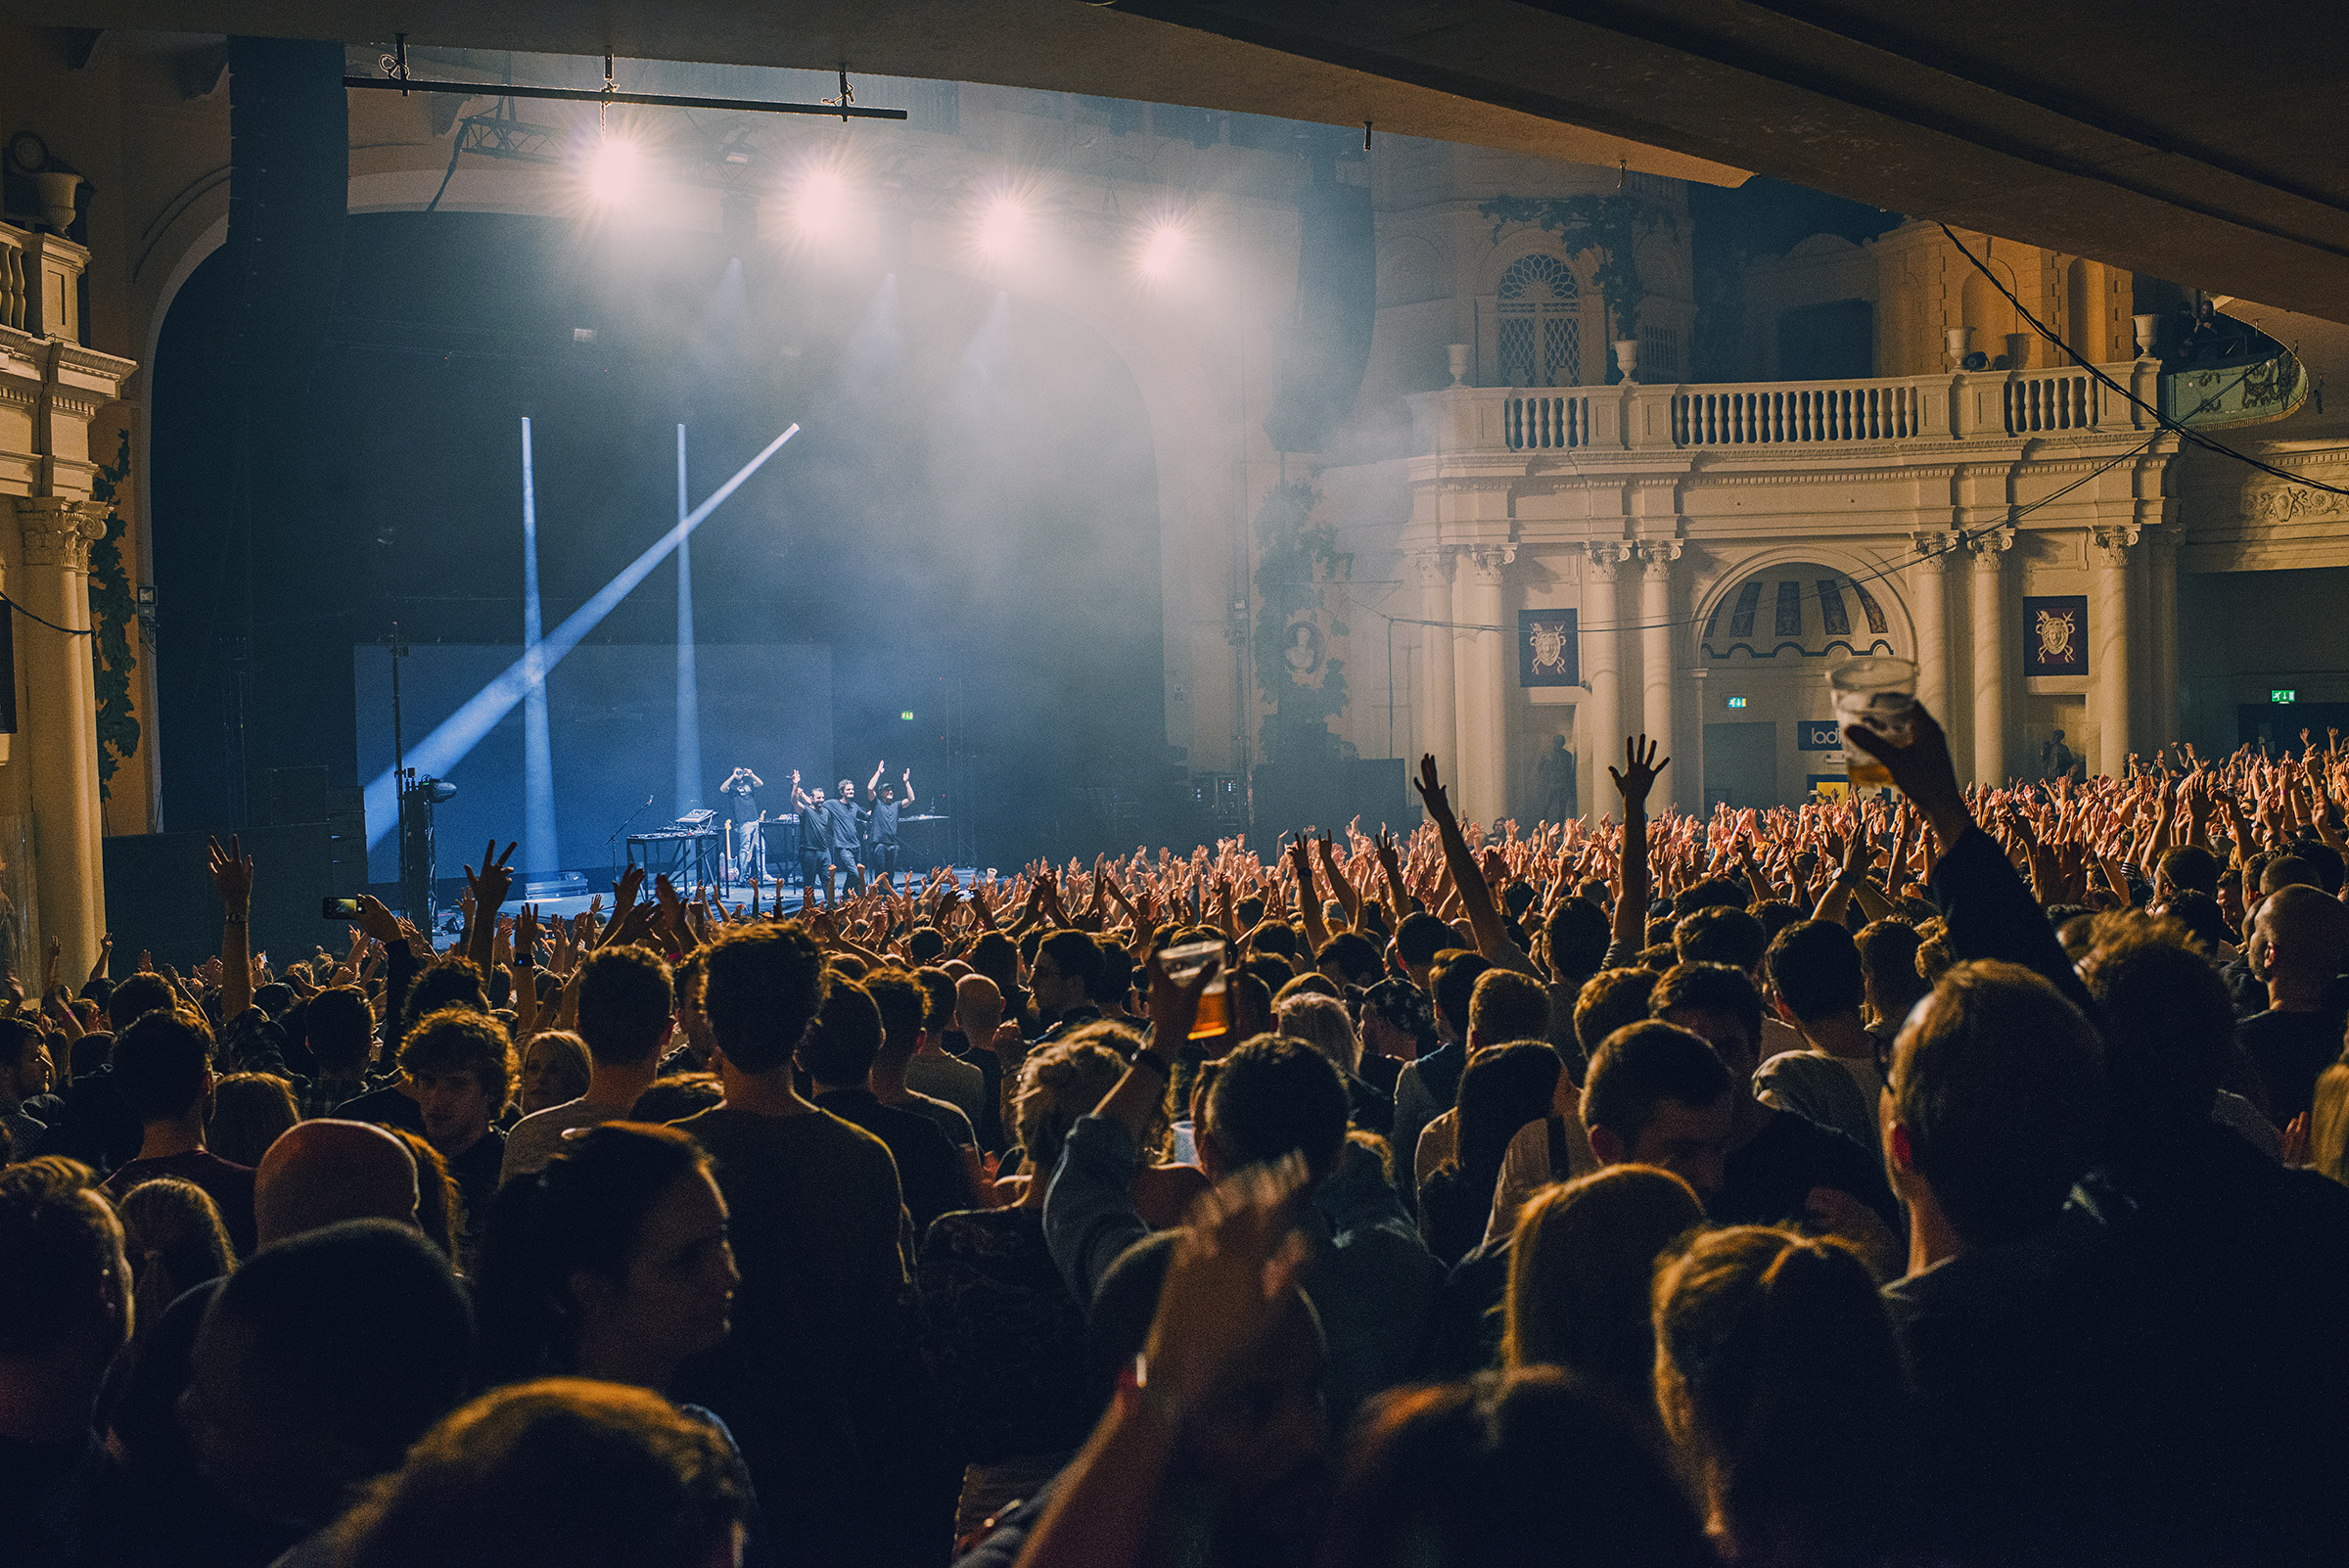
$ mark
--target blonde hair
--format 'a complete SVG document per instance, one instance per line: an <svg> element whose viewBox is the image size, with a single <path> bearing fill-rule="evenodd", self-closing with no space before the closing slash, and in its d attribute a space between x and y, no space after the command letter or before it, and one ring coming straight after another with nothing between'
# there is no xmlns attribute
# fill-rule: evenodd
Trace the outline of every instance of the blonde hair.
<svg viewBox="0 0 2349 1568"><path fill-rule="evenodd" d="M2316 1082L2308 1141L2308 1167L2337 1183L2349 1185L2349 1060L2328 1066Z"/></svg>
<svg viewBox="0 0 2349 1568"><path fill-rule="evenodd" d="M125 1249L134 1276L134 1324L143 1331L160 1320L165 1309L188 1289L230 1272L236 1256L215 1201L201 1187L183 1178L161 1177L140 1182L115 1205L125 1233Z"/></svg>
<svg viewBox="0 0 2349 1568"><path fill-rule="evenodd" d="M1096 1032L1113 1026L1089 1026L1031 1054L1023 1065L1014 1108L1017 1139L1027 1157L1026 1168L1033 1179L1048 1181L1069 1131L1078 1118L1091 1113L1126 1072L1127 1060Z"/></svg>
<svg viewBox="0 0 2349 1568"><path fill-rule="evenodd" d="M1699 1233L1684 1251L1658 1269L1653 1287L1656 1399L1666 1429L1728 1528L1739 1559L1833 1559L1894 1555L1889 1538L1907 1514L1906 1384L1901 1356L1876 1282L1854 1249L1834 1238L1808 1238L1782 1228L1746 1225Z"/></svg>
<svg viewBox="0 0 2349 1568"><path fill-rule="evenodd" d="M550 1029L538 1032L522 1042L518 1060L526 1063L529 1052L542 1044L549 1046L562 1058L562 1070L577 1084L575 1091L551 1101L548 1105L565 1103L585 1095L592 1074L592 1059L585 1041L576 1032ZM523 1094L522 1071L518 1065L515 1096L518 1104Z"/></svg>
<svg viewBox="0 0 2349 1568"><path fill-rule="evenodd" d="M1655 1340L1651 1316L1651 1292L1657 1260L1705 1222L1701 1202L1687 1182L1674 1173L1649 1166L1621 1165L1540 1190L1524 1205L1510 1244L1503 1362L1509 1368L1551 1363L1607 1384L1637 1405L1651 1407Z"/></svg>
<svg viewBox="0 0 2349 1568"><path fill-rule="evenodd" d="M1358 1072L1362 1049L1359 1033L1343 1002L1333 997L1311 992L1302 992L1277 1006L1277 1033L1310 1044L1351 1078Z"/></svg>
<svg viewBox="0 0 2349 1568"><path fill-rule="evenodd" d="M273 1074L238 1073L216 1079L206 1139L207 1150L219 1158L240 1165L256 1168L271 1143L301 1117L288 1081Z"/></svg>

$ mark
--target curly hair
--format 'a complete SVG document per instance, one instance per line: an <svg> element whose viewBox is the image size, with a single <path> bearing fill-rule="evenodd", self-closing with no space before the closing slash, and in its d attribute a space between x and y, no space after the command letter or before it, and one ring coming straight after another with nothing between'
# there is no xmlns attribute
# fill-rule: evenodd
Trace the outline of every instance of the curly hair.
<svg viewBox="0 0 2349 1568"><path fill-rule="evenodd" d="M399 1066L408 1073L472 1074L485 1093L493 1120L511 1097L518 1072L518 1059L505 1025L488 1014L461 1006L445 1007L421 1017L405 1032L398 1053Z"/></svg>
<svg viewBox="0 0 2349 1568"><path fill-rule="evenodd" d="M1139 1048L1139 1038L1121 1026L1104 1022L1088 1025L1031 1054L1022 1065L1014 1106L1015 1133L1033 1177L1046 1180L1056 1167L1068 1132L1080 1117L1090 1114L1123 1076L1130 1050ZM1115 1046L1129 1042L1129 1049L1123 1053Z"/></svg>

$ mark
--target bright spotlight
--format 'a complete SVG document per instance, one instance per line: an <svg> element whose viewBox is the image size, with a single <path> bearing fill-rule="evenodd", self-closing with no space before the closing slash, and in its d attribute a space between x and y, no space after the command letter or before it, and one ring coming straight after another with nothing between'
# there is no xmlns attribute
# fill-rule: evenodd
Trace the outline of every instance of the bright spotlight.
<svg viewBox="0 0 2349 1568"><path fill-rule="evenodd" d="M990 254L1000 254L1010 250L1018 243L1025 229L1027 215L1024 207L1012 197L995 199L981 220L978 237L981 248Z"/></svg>
<svg viewBox="0 0 2349 1568"><path fill-rule="evenodd" d="M796 219L801 229L812 231L829 228L837 224L845 213L847 203L847 184L837 171L827 168L818 168L808 173L801 183L796 202Z"/></svg>
<svg viewBox="0 0 2349 1568"><path fill-rule="evenodd" d="M632 194L638 180L640 157L637 147L624 137L607 131L588 155L587 187L597 201L608 204L616 203Z"/></svg>
<svg viewBox="0 0 2349 1568"><path fill-rule="evenodd" d="M1179 262L1184 249L1184 237L1180 227L1172 221L1157 224L1146 239L1140 257L1140 268L1148 276L1162 278L1170 274Z"/></svg>

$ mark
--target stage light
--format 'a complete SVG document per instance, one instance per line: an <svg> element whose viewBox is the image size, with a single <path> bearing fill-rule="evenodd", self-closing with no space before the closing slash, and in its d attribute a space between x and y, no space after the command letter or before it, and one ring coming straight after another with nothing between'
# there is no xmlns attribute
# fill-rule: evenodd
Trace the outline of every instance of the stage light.
<svg viewBox="0 0 2349 1568"><path fill-rule="evenodd" d="M675 791L679 817L702 807L703 764L699 724L698 678L690 536L679 539L676 554L678 571L676 674L677 717L675 772ZM681 524L688 515L686 426L677 425L677 515Z"/></svg>
<svg viewBox="0 0 2349 1568"><path fill-rule="evenodd" d="M803 231L818 231L834 228L846 215L848 195L846 181L836 169L819 167L810 171L801 182L795 206L796 222Z"/></svg>
<svg viewBox="0 0 2349 1568"><path fill-rule="evenodd" d="M633 194L639 179L641 158L638 148L626 137L607 130L588 153L586 176L589 191L597 201L607 204L617 203Z"/></svg>
<svg viewBox="0 0 2349 1568"><path fill-rule="evenodd" d="M1143 273L1154 278L1165 278L1179 264L1184 249L1184 235L1179 225L1170 220L1161 222L1152 229L1144 242L1139 264Z"/></svg>
<svg viewBox="0 0 2349 1568"><path fill-rule="evenodd" d="M530 418L522 418L523 510L525 565L524 634L526 674L525 709L525 823L523 867L527 874L551 875L561 868L551 756L551 740L545 686Z"/></svg>
<svg viewBox="0 0 2349 1568"><path fill-rule="evenodd" d="M453 769L526 696L532 680L540 681L708 517L802 429L795 422L543 639L535 661L526 654L438 726L405 758L409 766L438 776ZM370 850L392 831L397 816L397 783L389 767L368 784L365 794L366 836Z"/></svg>
<svg viewBox="0 0 2349 1568"><path fill-rule="evenodd" d="M1018 244L1025 231L1027 215L1024 206L1014 198L1000 196L990 204L982 218L978 234L980 248L992 254L1002 255Z"/></svg>

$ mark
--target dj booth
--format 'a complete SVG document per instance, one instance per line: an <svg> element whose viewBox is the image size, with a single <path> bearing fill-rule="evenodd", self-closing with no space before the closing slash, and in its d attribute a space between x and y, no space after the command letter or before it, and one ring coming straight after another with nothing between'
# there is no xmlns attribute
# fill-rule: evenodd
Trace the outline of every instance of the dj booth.
<svg viewBox="0 0 2349 1568"><path fill-rule="evenodd" d="M667 874L680 893L696 893L721 885L721 833L709 826L682 826L627 836L626 845L629 867L642 867L648 877Z"/></svg>

